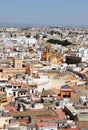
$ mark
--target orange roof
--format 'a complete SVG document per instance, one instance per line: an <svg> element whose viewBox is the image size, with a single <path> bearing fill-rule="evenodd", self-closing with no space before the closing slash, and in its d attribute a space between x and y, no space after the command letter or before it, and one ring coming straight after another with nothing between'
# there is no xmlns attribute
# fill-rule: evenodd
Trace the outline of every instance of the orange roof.
<svg viewBox="0 0 88 130"><path fill-rule="evenodd" d="M13 79L15 80L9 80L8 84L9 83L12 85L21 85L20 81Z"/></svg>
<svg viewBox="0 0 88 130"><path fill-rule="evenodd" d="M4 107L6 108L5 109L9 111L9 112L14 111L14 112L17 111L17 107L16 106L12 106L8 105Z"/></svg>
<svg viewBox="0 0 88 130"><path fill-rule="evenodd" d="M47 127L52 126L50 127L54 126L58 126L57 125L56 123L51 123L43 122L39 122L35 124L39 127Z"/></svg>
<svg viewBox="0 0 88 130"><path fill-rule="evenodd" d="M65 114L62 110L61 108L58 108L54 111L56 112L58 116L58 120L62 120L66 119L66 115Z"/></svg>

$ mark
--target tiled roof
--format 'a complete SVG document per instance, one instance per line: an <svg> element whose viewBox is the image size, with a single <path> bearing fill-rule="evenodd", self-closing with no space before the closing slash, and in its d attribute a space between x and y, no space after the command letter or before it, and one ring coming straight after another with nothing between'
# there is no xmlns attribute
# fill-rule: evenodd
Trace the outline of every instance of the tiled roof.
<svg viewBox="0 0 88 130"><path fill-rule="evenodd" d="M20 130L20 127L13 127L15 128L11 127L13 128L8 128L8 130Z"/></svg>
<svg viewBox="0 0 88 130"><path fill-rule="evenodd" d="M71 86L70 86L67 84L66 84L61 87L62 91L63 89L66 90L70 90L68 89L72 90Z"/></svg>
<svg viewBox="0 0 88 130"><path fill-rule="evenodd" d="M30 85L27 83L22 82L22 87L24 88L28 88Z"/></svg>
<svg viewBox="0 0 88 130"><path fill-rule="evenodd" d="M16 118L17 117L25 117L30 116L30 117L34 116L38 118L49 117L58 117L55 111L51 110L45 110L41 109L43 110L38 109L36 110L28 110L20 112L14 112L10 113L11 115L12 116Z"/></svg>
<svg viewBox="0 0 88 130"><path fill-rule="evenodd" d="M15 86L20 85L22 84L17 80L13 79L15 80L9 80L8 84L9 83L12 85L17 85Z"/></svg>
<svg viewBox="0 0 88 130"><path fill-rule="evenodd" d="M43 90L41 96L45 96L52 95L50 96L54 95L58 95L60 93L59 89L51 89L47 90Z"/></svg>
<svg viewBox="0 0 88 130"><path fill-rule="evenodd" d="M78 123L77 121L77 126L80 128L88 128L88 121L79 121Z"/></svg>
<svg viewBox="0 0 88 130"><path fill-rule="evenodd" d="M71 98L71 101L74 102L79 102L80 95L81 96L86 96L86 94L82 93L74 93Z"/></svg>
<svg viewBox="0 0 88 130"><path fill-rule="evenodd" d="M0 100L2 101L6 101L7 100L6 97L5 92L0 91Z"/></svg>
<svg viewBox="0 0 88 130"><path fill-rule="evenodd" d="M28 90L23 88L21 88L17 90L19 91L17 92L27 92Z"/></svg>
<svg viewBox="0 0 88 130"><path fill-rule="evenodd" d="M28 125L26 124L30 121L27 119L22 119L16 120L18 119L12 119L11 123L15 124L18 120L19 125Z"/></svg>
<svg viewBox="0 0 88 130"><path fill-rule="evenodd" d="M39 127L47 127L52 126L50 127L55 126L56 127L57 126L56 123L51 123L43 122L39 122L35 124Z"/></svg>
<svg viewBox="0 0 88 130"><path fill-rule="evenodd" d="M58 115L58 120L62 120L66 119L66 115L65 114L62 110L61 108L57 108L55 111Z"/></svg>
<svg viewBox="0 0 88 130"><path fill-rule="evenodd" d="M5 110L8 110L9 112L14 111L14 112L17 111L17 107L15 106L7 105L6 107L5 105Z"/></svg>

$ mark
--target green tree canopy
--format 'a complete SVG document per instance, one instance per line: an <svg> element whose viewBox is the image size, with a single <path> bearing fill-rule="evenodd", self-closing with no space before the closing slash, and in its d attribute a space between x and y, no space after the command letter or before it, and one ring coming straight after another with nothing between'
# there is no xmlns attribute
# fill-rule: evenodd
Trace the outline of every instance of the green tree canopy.
<svg viewBox="0 0 88 130"><path fill-rule="evenodd" d="M62 40L62 41L55 39L50 39L46 41L52 44L55 44L65 46L71 45L72 43L67 40Z"/></svg>

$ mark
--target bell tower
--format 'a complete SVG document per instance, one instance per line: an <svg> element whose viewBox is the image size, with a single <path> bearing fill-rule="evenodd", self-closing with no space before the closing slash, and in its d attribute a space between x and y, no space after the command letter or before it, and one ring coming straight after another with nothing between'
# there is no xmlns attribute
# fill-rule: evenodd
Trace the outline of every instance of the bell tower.
<svg viewBox="0 0 88 130"><path fill-rule="evenodd" d="M22 68L22 59L20 58L14 58L13 61L13 67L16 68Z"/></svg>
<svg viewBox="0 0 88 130"><path fill-rule="evenodd" d="M49 43L46 47L46 59L48 62L51 55L50 51L51 47L51 45Z"/></svg>

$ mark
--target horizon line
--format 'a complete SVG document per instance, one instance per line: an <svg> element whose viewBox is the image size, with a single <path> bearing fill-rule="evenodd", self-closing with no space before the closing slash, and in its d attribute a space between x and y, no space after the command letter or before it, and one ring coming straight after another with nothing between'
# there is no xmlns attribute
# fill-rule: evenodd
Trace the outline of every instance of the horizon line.
<svg viewBox="0 0 88 130"><path fill-rule="evenodd" d="M60 28L58 27L63 28L88 28L88 25L67 25L53 24L41 24L35 23L37 24L31 23L14 23L4 22L0 22L0 27L15 27L13 26L18 27L56 27Z"/></svg>

